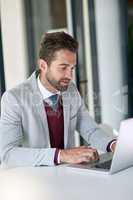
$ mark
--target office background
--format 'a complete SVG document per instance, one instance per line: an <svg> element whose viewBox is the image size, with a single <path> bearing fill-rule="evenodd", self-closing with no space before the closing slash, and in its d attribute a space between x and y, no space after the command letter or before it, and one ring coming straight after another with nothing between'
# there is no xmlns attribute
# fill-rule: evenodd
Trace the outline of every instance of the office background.
<svg viewBox="0 0 133 200"><path fill-rule="evenodd" d="M99 123L107 124L116 129L118 129L121 120L133 116L133 109L132 105L133 95L133 21L133 0L50 0L16 0L12 1L8 0L0 0L0 95L2 95L5 90L9 89L22 82L36 69L37 65L38 49L41 36L43 32L65 30L76 38L79 42L80 46L78 54L78 60L74 78L78 88L89 110L91 116Z"/></svg>

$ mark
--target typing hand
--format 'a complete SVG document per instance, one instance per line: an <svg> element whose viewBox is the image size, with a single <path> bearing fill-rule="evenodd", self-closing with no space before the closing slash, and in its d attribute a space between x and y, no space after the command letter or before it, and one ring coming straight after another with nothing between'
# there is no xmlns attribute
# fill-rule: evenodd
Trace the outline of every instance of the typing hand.
<svg viewBox="0 0 133 200"><path fill-rule="evenodd" d="M99 159L99 156L97 150L93 148L89 147L81 146L82 147L78 147L69 149L61 150L60 157L60 161L61 163L65 163L78 164L84 162L94 161Z"/></svg>

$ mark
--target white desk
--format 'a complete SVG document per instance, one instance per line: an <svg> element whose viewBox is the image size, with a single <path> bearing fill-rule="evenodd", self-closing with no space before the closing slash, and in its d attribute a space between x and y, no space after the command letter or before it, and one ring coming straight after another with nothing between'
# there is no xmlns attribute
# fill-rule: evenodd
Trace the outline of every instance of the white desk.
<svg viewBox="0 0 133 200"><path fill-rule="evenodd" d="M72 171L64 166L59 166L57 167L49 167L27 168L17 168L5 170L0 170L0 200L86 200L84 199L91 200L133 200L133 167L126 170L110 176L106 175L92 174L92 173Z"/></svg>

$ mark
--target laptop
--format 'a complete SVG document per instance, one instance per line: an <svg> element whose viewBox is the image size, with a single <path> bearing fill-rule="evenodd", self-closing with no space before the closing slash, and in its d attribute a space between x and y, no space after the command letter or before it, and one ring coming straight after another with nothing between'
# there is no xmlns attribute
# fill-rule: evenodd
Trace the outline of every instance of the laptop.
<svg viewBox="0 0 133 200"><path fill-rule="evenodd" d="M117 140L115 151L114 153L109 152L107 153L101 154L99 160L97 161L87 163L77 164L69 164L68 167L75 169L83 170L87 170L100 173L107 174L113 174L120 171L130 167L133 166L133 124L133 118L129 119L128 119L121 122L120 127L120 128Z"/></svg>

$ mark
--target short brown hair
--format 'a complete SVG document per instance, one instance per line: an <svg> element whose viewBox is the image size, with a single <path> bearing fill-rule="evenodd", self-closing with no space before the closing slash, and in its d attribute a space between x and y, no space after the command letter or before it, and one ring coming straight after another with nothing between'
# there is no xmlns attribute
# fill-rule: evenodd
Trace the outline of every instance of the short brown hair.
<svg viewBox="0 0 133 200"><path fill-rule="evenodd" d="M55 58L55 53L60 50L63 49L69 50L75 53L77 52L78 48L78 43L73 37L68 34L64 32L55 32L51 33L46 33L43 35L40 43L39 56L40 59L44 59L49 65L54 58Z"/></svg>

